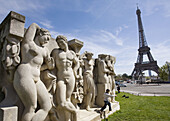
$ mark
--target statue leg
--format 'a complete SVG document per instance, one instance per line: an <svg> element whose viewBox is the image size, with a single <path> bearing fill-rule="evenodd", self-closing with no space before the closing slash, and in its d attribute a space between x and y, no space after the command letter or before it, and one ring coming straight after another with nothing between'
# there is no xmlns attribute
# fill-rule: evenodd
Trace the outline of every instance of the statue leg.
<svg viewBox="0 0 170 121"><path fill-rule="evenodd" d="M72 103L70 99L75 86L75 81L74 77L71 77L68 82L66 87L67 87L66 93L67 107L69 107L69 108L73 115L73 120L76 121L77 121L77 109L76 108Z"/></svg>
<svg viewBox="0 0 170 121"><path fill-rule="evenodd" d="M69 101L70 101L71 96L75 86L75 79L71 77L72 78L68 79L68 83L66 85L67 88L66 93L66 100Z"/></svg>
<svg viewBox="0 0 170 121"><path fill-rule="evenodd" d="M86 110L90 110L90 107L92 99L92 93L90 92L88 92L86 96Z"/></svg>
<svg viewBox="0 0 170 121"><path fill-rule="evenodd" d="M66 88L66 85L63 80L61 80L57 82L57 91L56 89L57 102L61 108L62 108L66 111L64 111L65 115L65 119L66 121L70 119L70 115L69 117L68 112L72 112L71 113L75 112L75 108L74 105L69 101L71 100L67 101L66 100L66 93L68 90L67 89L69 88ZM77 121L76 118L77 120L77 115L75 119L75 116L73 119L76 121Z"/></svg>
<svg viewBox="0 0 170 121"><path fill-rule="evenodd" d="M14 81L14 87L17 93L21 100L24 105L25 108L23 113L22 116L22 121L31 121L32 118L35 113L35 110L37 106L37 96L36 87L34 81L32 79L28 79L31 77L24 77L20 79L15 76Z"/></svg>
<svg viewBox="0 0 170 121"><path fill-rule="evenodd" d="M92 91L92 93L91 106L91 107L96 106L95 103L95 84Z"/></svg>
<svg viewBox="0 0 170 121"><path fill-rule="evenodd" d="M40 109L36 112L31 121L41 121L45 120L45 119L48 114L48 113L50 110L52 106L51 102L50 97L47 90L45 86L40 79L36 84L37 90L37 94L38 100L40 107Z"/></svg>

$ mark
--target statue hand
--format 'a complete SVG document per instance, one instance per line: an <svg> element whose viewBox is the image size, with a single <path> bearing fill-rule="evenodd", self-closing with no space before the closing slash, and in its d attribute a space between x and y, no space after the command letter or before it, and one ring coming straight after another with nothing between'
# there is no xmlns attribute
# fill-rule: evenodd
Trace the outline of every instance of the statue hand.
<svg viewBox="0 0 170 121"><path fill-rule="evenodd" d="M54 68L54 60L51 56L51 58L47 60L47 64L49 70L50 68L50 70Z"/></svg>
<svg viewBox="0 0 170 121"><path fill-rule="evenodd" d="M80 80L84 77L81 75L76 75L75 78L79 80Z"/></svg>

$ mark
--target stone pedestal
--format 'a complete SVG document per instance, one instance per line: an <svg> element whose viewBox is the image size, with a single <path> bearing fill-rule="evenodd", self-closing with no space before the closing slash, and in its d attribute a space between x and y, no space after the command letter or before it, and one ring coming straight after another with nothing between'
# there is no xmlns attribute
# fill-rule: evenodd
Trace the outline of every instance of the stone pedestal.
<svg viewBox="0 0 170 121"><path fill-rule="evenodd" d="M0 108L0 121L17 121L18 113L18 109L15 105L14 107L8 107Z"/></svg>
<svg viewBox="0 0 170 121"><path fill-rule="evenodd" d="M106 118L110 115L117 111L118 110L120 110L120 107L119 102L113 102L115 103L111 103L112 110L113 111L109 112L109 107L107 106L105 110L104 109L105 115L102 115L102 118L100 118L100 113L97 113L97 110L100 110L100 108L92 108L90 109L92 110L88 111L84 109L85 110L79 110L78 113L78 121L101 121L103 117L104 118L105 117Z"/></svg>
<svg viewBox="0 0 170 121"><path fill-rule="evenodd" d="M106 83L102 84L97 84L97 91L98 89L97 93L96 104L99 106L103 106L104 104L104 96L103 96L106 90L106 89L110 89L110 84L109 83Z"/></svg>

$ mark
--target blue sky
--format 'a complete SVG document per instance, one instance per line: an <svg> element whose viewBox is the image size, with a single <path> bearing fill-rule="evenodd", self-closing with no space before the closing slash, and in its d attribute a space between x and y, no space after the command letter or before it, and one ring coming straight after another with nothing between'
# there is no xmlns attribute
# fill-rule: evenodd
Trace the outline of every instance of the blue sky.
<svg viewBox="0 0 170 121"><path fill-rule="evenodd" d="M93 52L95 59L100 53L109 54L114 56L118 59L115 65L115 72L118 74L122 74L124 73L131 74L134 67L134 63L136 62L138 53L137 49L139 45L138 34L137 20L136 11L136 3L138 3L141 10L142 20L144 28L146 39L148 44L151 49L151 52L155 60L157 60L160 67L165 64L166 61L170 61L170 0L0 0L0 22L4 21L3 20L10 11L14 11L20 13L26 17L26 22L25 27L27 28L31 23L35 22L43 28L45 28L49 30L54 38L59 34L67 36L68 40L76 38L84 42L84 46L81 51L82 54L85 50Z"/></svg>

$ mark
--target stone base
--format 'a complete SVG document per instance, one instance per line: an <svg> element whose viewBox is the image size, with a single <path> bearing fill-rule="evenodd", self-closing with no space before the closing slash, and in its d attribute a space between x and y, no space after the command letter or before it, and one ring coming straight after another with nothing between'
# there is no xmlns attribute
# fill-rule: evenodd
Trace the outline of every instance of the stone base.
<svg viewBox="0 0 170 121"><path fill-rule="evenodd" d="M78 121L101 121L100 114L101 113L97 113L96 110L100 110L100 108L93 108L89 111L85 110L86 109L82 110L82 109L78 111ZM112 109L112 110L110 113L109 110L108 105L107 108L103 111L105 112L105 116L106 118L110 115L117 111L118 110L120 110L120 107L119 102L115 101L117 102L111 103ZM102 117L104 118L104 114Z"/></svg>
<svg viewBox="0 0 170 121"><path fill-rule="evenodd" d="M105 116L103 112L102 114L102 118L100 118L100 113L96 112L98 111L102 108L92 108L90 109L92 110L88 111L84 109L79 110L78 113L78 121L101 121L101 119L106 118L110 115L117 111L118 110L120 110L120 107L119 102L115 101L117 102L111 103L112 109L112 110L113 111L109 112L109 108L108 105L104 111L105 112ZM0 121L17 121L17 116L18 118L17 111L18 113L18 109L15 105L15 107L12 107L0 108Z"/></svg>
<svg viewBox="0 0 170 121"><path fill-rule="evenodd" d="M18 107L16 106L12 107L6 107L0 108L0 121L17 121L18 113Z"/></svg>

